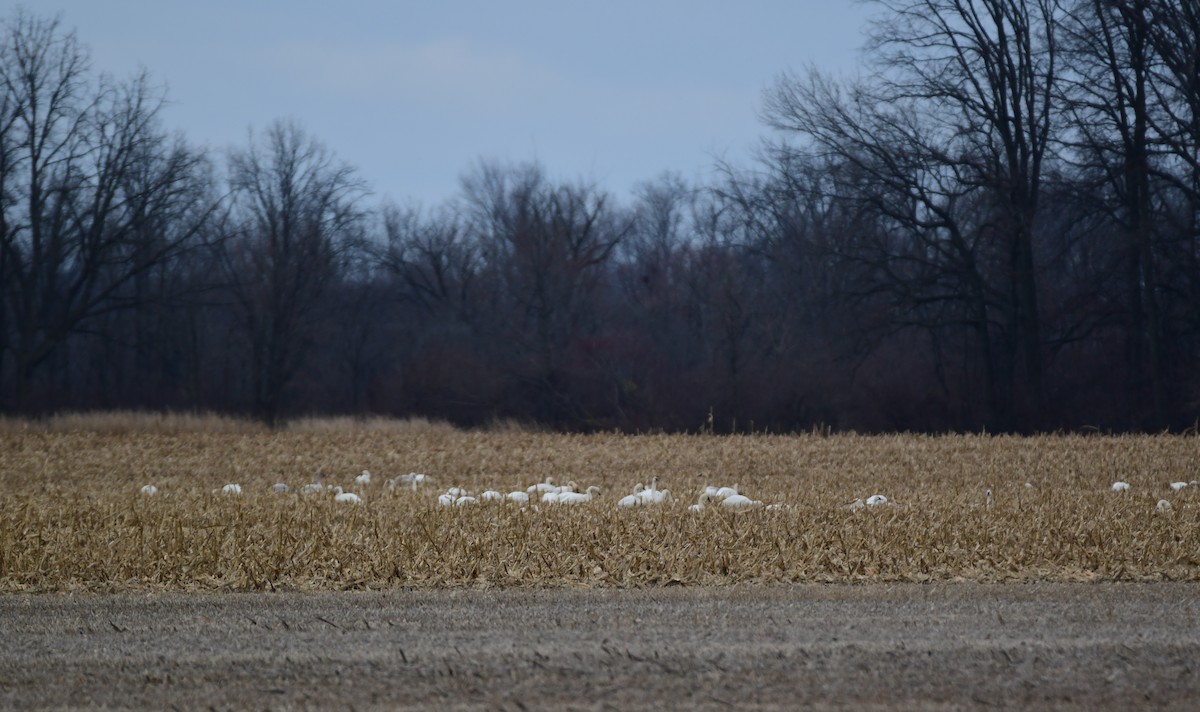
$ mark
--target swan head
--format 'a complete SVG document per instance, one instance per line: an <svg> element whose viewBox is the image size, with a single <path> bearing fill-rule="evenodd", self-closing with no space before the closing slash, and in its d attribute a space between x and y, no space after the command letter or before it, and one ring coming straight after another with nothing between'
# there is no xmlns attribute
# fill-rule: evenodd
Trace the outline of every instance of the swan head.
<svg viewBox="0 0 1200 712"><path fill-rule="evenodd" d="M590 496L595 496L599 494L601 490L599 486L594 485L587 488L586 493Z"/></svg>

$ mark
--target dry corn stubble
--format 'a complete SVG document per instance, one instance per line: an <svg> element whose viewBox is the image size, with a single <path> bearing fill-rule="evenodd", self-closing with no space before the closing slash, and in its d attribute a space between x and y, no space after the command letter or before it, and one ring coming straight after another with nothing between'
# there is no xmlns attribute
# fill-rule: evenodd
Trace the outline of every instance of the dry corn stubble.
<svg viewBox="0 0 1200 712"><path fill-rule="evenodd" d="M683 436L563 435L519 431L465 432L425 422L410 428L373 420L367 427L313 422L284 432L232 428L106 429L18 428L10 421L0 436L0 591L259 589L325 590L402 587L637 587L688 584L982 580L1200 580L1200 503L1194 486L1172 494L1169 481L1191 481L1200 439L1182 436L1050 436L1031 438L962 436ZM602 494L588 506L522 509L511 504L442 509L435 495L452 485L481 490L519 491L547 477L602 487ZM696 514L687 508L705 484L734 484L754 498L788 508L733 514L710 507ZM654 478L677 497L676 505L619 512L615 500ZM319 471L365 500L361 507L294 493ZM411 471L426 472L435 482L419 491L386 489L385 479ZM883 492L892 504L851 512L850 501ZM1117 479L1132 483L1131 493L1113 493L1108 486ZM229 481L242 484L242 497L218 493ZM356 485L353 477L365 468L374 474L371 485ZM291 484L292 494L271 494L275 482ZM147 482L160 488L153 498L138 494ZM1155 502L1171 500L1171 512L1156 512ZM994 492L992 507L985 506L984 491Z"/></svg>

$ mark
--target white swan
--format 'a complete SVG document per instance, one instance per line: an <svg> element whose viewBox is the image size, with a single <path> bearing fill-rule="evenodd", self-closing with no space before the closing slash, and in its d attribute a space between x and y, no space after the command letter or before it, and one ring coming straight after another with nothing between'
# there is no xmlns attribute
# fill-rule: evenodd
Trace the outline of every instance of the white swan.
<svg viewBox="0 0 1200 712"><path fill-rule="evenodd" d="M280 482L271 486L270 491L277 494L285 494L290 492L290 487L285 483Z"/></svg>
<svg viewBox="0 0 1200 712"><path fill-rule="evenodd" d="M1122 481L1116 481L1111 486L1112 491L1117 492L1124 492L1128 491L1132 488L1129 483Z"/></svg>
<svg viewBox="0 0 1200 712"><path fill-rule="evenodd" d="M152 496L157 495L158 489L155 485L151 484L147 484L140 488L140 493L145 496Z"/></svg>
<svg viewBox="0 0 1200 712"><path fill-rule="evenodd" d="M645 490L644 485L639 482L634 487L632 493L619 499L616 505L619 508L631 508L640 506L645 504L641 495Z"/></svg>
<svg viewBox="0 0 1200 712"><path fill-rule="evenodd" d="M522 491L513 491L506 496L507 500L515 503L519 505L524 506L529 503L529 493Z"/></svg>
<svg viewBox="0 0 1200 712"><path fill-rule="evenodd" d="M456 497L448 493L446 493L439 495L438 502L441 506L445 507L449 507L455 505Z"/></svg>
<svg viewBox="0 0 1200 712"><path fill-rule="evenodd" d="M654 477L649 488L642 490L638 495L641 499L643 505L656 505L674 502L673 497L669 489L658 490L657 486L658 484L657 477Z"/></svg>
<svg viewBox="0 0 1200 712"><path fill-rule="evenodd" d="M344 492L342 487L338 486L338 487L333 488L335 502L351 504L361 504L362 500L360 496L354 493Z"/></svg>
<svg viewBox="0 0 1200 712"><path fill-rule="evenodd" d="M718 499L725 499L739 494L736 484L734 487L725 486L717 488L713 496Z"/></svg>
<svg viewBox="0 0 1200 712"><path fill-rule="evenodd" d="M221 492L226 495L242 495L242 489L240 484L232 483L222 486Z"/></svg>
<svg viewBox="0 0 1200 712"><path fill-rule="evenodd" d="M559 494L557 500L557 504L562 505L577 505L591 502L594 496L600 494L600 488L594 485L588 487L585 493L569 492L564 492Z"/></svg>
<svg viewBox="0 0 1200 712"><path fill-rule="evenodd" d="M540 501L546 504L556 504L561 493L554 491L547 491L542 493Z"/></svg>
<svg viewBox="0 0 1200 712"><path fill-rule="evenodd" d="M553 477L547 476L544 482L533 485L526 489L528 494L539 494L550 491L559 491L557 487L553 484L554 480Z"/></svg>
<svg viewBox="0 0 1200 712"><path fill-rule="evenodd" d="M1170 487L1173 492L1178 492L1184 489L1189 486L1188 482L1179 481L1170 483Z"/></svg>
<svg viewBox="0 0 1200 712"><path fill-rule="evenodd" d="M455 506L462 507L475 505L479 503L478 499L472 496L466 495L457 498L454 502Z"/></svg>
<svg viewBox="0 0 1200 712"><path fill-rule="evenodd" d="M505 495L498 491L488 490L481 493L479 497L480 500L485 502L498 501L502 501L505 499Z"/></svg>
<svg viewBox="0 0 1200 712"><path fill-rule="evenodd" d="M706 505L713 499L713 495L709 493L709 487L706 487L704 492L698 498L697 502L689 506L689 511L696 512L704 511ZM710 488L715 490L717 488Z"/></svg>
<svg viewBox="0 0 1200 712"><path fill-rule="evenodd" d="M355 482L360 485L369 485L371 481L371 474L368 470L364 469L361 474L360 474L355 478Z"/></svg>
<svg viewBox="0 0 1200 712"><path fill-rule="evenodd" d="M1162 499L1157 502L1156 507L1156 511L1161 512L1171 512L1173 508L1170 502L1164 499Z"/></svg>
<svg viewBox="0 0 1200 712"><path fill-rule="evenodd" d="M640 495L641 494L630 494L619 499L616 505L619 508L630 508L642 506L645 503Z"/></svg>
<svg viewBox="0 0 1200 712"><path fill-rule="evenodd" d="M468 496L470 493L464 488L456 486L451 486L445 493L451 495L456 498L466 496Z"/></svg>
<svg viewBox="0 0 1200 712"><path fill-rule="evenodd" d="M740 494L736 494L726 497L720 501L720 507L734 511L744 511L764 506L762 502L757 500L751 500L750 498Z"/></svg>
<svg viewBox="0 0 1200 712"><path fill-rule="evenodd" d="M985 491L985 508L990 509L993 507L993 496L992 491L990 488Z"/></svg>
<svg viewBox="0 0 1200 712"><path fill-rule="evenodd" d="M869 507L879 506L888 504L889 502L887 497L881 494L876 494L867 498L865 504Z"/></svg>
<svg viewBox="0 0 1200 712"><path fill-rule="evenodd" d="M392 490L402 485L409 485L414 492L417 491L418 487L427 483L432 478L422 473L410 473L397 476L387 481L387 487Z"/></svg>
<svg viewBox="0 0 1200 712"><path fill-rule="evenodd" d="M325 485L324 483L327 476L324 472L318 472L315 480L313 483L305 484L301 489L301 494L305 495L322 494L325 490Z"/></svg>

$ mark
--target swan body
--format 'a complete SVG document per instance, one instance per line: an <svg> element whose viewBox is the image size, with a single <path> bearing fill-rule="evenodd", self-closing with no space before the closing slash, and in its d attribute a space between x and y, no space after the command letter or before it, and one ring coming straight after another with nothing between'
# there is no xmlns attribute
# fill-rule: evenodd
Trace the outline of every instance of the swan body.
<svg viewBox="0 0 1200 712"><path fill-rule="evenodd" d="M456 497L448 493L446 493L439 495L438 502L441 506L445 507L449 507L455 505Z"/></svg>
<svg viewBox="0 0 1200 712"><path fill-rule="evenodd" d="M720 506L726 509L737 511L742 511L762 507L763 503L740 494L735 494L724 498L720 502Z"/></svg>
<svg viewBox="0 0 1200 712"><path fill-rule="evenodd" d="M485 502L498 501L502 501L505 499L505 495L500 492L492 490L488 490L481 493L479 499Z"/></svg>
<svg viewBox="0 0 1200 712"><path fill-rule="evenodd" d="M736 485L733 487L724 486L716 489L713 496L718 499L726 499L739 494Z"/></svg>
<svg viewBox="0 0 1200 712"><path fill-rule="evenodd" d="M619 508L632 508L641 506L645 503L638 493L627 495L618 500L616 506Z"/></svg>
<svg viewBox="0 0 1200 712"><path fill-rule="evenodd" d="M649 488L644 489L636 493L640 497L642 505L655 505L669 503L674 500L669 489L659 490L657 487L657 477L654 477Z"/></svg>
<svg viewBox="0 0 1200 712"><path fill-rule="evenodd" d="M147 484L140 488L140 493L145 496L152 496L157 495L158 489L155 485L151 484Z"/></svg>
<svg viewBox="0 0 1200 712"><path fill-rule="evenodd" d="M290 492L290 487L285 483L280 482L273 485L269 490L273 493L280 494L285 494Z"/></svg>
<svg viewBox="0 0 1200 712"><path fill-rule="evenodd" d="M532 494L539 494L551 491L557 492L558 488L553 484L554 480L553 477L547 477L544 482L538 483L527 488L527 493Z"/></svg>
<svg viewBox="0 0 1200 712"><path fill-rule="evenodd" d="M577 505L591 502L594 496L599 494L600 490L598 486L593 485L588 487L585 493L569 492L560 493L557 499L557 504L564 505Z"/></svg>
<svg viewBox="0 0 1200 712"><path fill-rule="evenodd" d="M232 483L222 486L221 492L226 495L242 495L242 489L240 484Z"/></svg>
<svg viewBox="0 0 1200 712"><path fill-rule="evenodd" d="M1127 482L1121 481L1116 481L1111 486L1112 491L1117 492L1125 492L1130 490L1131 486Z"/></svg>
<svg viewBox="0 0 1200 712"><path fill-rule="evenodd" d="M408 473L388 480L387 487L394 490L401 485L409 485L415 493L419 486L427 483L431 478L424 474L420 473Z"/></svg>
<svg viewBox="0 0 1200 712"><path fill-rule="evenodd" d="M1173 508L1170 502L1164 499L1157 501L1156 507L1156 511L1161 512L1171 512Z"/></svg>
<svg viewBox="0 0 1200 712"><path fill-rule="evenodd" d="M646 503L642 496L645 491L645 486L639 482L634 487L632 493L619 499L616 505L619 508L631 508L640 506Z"/></svg>
<svg viewBox="0 0 1200 712"><path fill-rule="evenodd" d="M871 507L889 504L887 497L881 494L876 494L867 498L865 502L866 506Z"/></svg>
<svg viewBox="0 0 1200 712"><path fill-rule="evenodd" d="M454 502L454 505L458 507L462 507L475 505L479 503L478 499L472 496L467 495L458 497Z"/></svg>
<svg viewBox="0 0 1200 712"><path fill-rule="evenodd" d="M451 495L456 498L470 495L469 492L464 488L453 486L448 489L446 493Z"/></svg>
<svg viewBox="0 0 1200 712"><path fill-rule="evenodd" d="M334 501L336 502L350 504L361 504L362 500L360 496L354 493L344 492L340 486L334 488Z"/></svg>
<svg viewBox="0 0 1200 712"><path fill-rule="evenodd" d="M506 497L508 501L524 506L529 503L529 493L521 491L514 491L509 493Z"/></svg>
<svg viewBox="0 0 1200 712"><path fill-rule="evenodd" d="M355 479L355 483L362 485L369 485L371 481L371 473L367 470L364 469Z"/></svg>
<svg viewBox="0 0 1200 712"><path fill-rule="evenodd" d="M1180 481L1170 483L1170 487L1172 491L1177 492L1189 486L1187 482Z"/></svg>
<svg viewBox="0 0 1200 712"><path fill-rule="evenodd" d="M306 484L301 488L301 494L305 495L320 494L325 491L325 487L324 483L326 478L325 472L319 472L316 477L316 481L312 483Z"/></svg>
<svg viewBox="0 0 1200 712"><path fill-rule="evenodd" d="M849 508L852 512L857 512L865 508L867 506L862 499L859 498L850 503Z"/></svg>
<svg viewBox="0 0 1200 712"><path fill-rule="evenodd" d="M547 504L556 504L560 495L557 491L546 491L542 493L540 501Z"/></svg>

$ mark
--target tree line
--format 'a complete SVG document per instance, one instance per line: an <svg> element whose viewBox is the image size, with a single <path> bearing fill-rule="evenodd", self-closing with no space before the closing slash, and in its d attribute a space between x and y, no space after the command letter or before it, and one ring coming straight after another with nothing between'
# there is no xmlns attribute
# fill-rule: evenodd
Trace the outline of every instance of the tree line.
<svg viewBox="0 0 1200 712"><path fill-rule="evenodd" d="M294 121L277 121L225 154L198 149L161 122L164 94L145 74L120 81L94 70L81 42L58 21L19 11L2 21L0 45L0 411L31 415L65 409L205 409L277 420L310 413L422 415L471 426L506 417L564 429L789 430L823 427L865 430L1183 429L1195 426L1200 398L1200 7L1180 0L875 0L862 76L840 80L815 69L781 74L764 94L761 112L770 132L748 166L721 165L704 185L665 171L621 201L591 182L553 178L538 164L481 161L464 172L459 192L434 208L373 202L364 177Z"/></svg>

